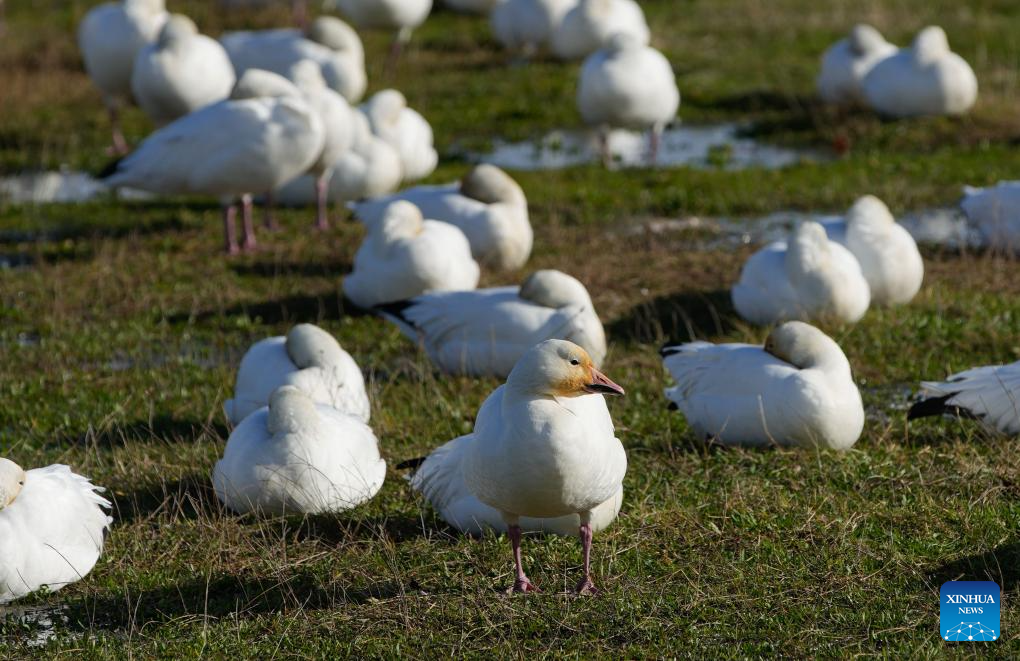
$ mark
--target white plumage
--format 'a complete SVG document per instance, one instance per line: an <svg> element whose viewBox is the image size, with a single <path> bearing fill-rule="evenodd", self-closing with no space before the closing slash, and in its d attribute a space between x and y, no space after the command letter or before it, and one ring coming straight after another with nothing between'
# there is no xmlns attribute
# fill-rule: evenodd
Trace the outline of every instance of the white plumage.
<svg viewBox="0 0 1020 661"><path fill-rule="evenodd" d="M732 299L736 310L741 317L754 324L768 325L787 320L810 320L828 318L845 322L856 322L864 315L870 302L870 289L857 260L849 250L827 238L824 228L816 222L802 222L787 240L774 242L751 256L743 266L739 281L731 290Z"/></svg>
<svg viewBox="0 0 1020 661"><path fill-rule="evenodd" d="M61 464L25 471L9 460L0 458L0 603L6 603L40 589L55 591L84 577L93 569L103 549L105 532L112 520L105 511L110 508L110 502L99 495L103 490Z"/></svg>
<svg viewBox="0 0 1020 661"><path fill-rule="evenodd" d="M368 308L385 303L408 299L428 291L453 291L474 289L477 285L480 273L479 265L473 260L467 240L459 229L446 223L424 219L417 207L407 201L396 201L388 207L381 221L369 227L365 240L355 255L353 272L344 278L343 291L352 302L361 307Z"/></svg>
<svg viewBox="0 0 1020 661"><path fill-rule="evenodd" d="M426 20L432 7L432 0L329 0L329 4L336 8L360 28L397 30L408 33L419 26Z"/></svg>
<svg viewBox="0 0 1020 661"><path fill-rule="evenodd" d="M389 196L374 199L352 205L355 215L368 226L379 221L390 203L397 200L406 200L416 205L425 217L454 225L464 233L470 243L473 256L480 264L498 269L511 270L521 268L527 261L532 250L533 233L528 214L527 201L521 187L504 172L492 165L483 164L474 167L461 182L445 185L414 187Z"/></svg>
<svg viewBox="0 0 1020 661"><path fill-rule="evenodd" d="M215 40L199 33L194 23L186 16L174 15L164 25L156 42L141 49L135 60L131 81L132 92L139 105L156 125L163 125L198 109L227 98L236 81L233 67L223 47Z"/></svg>
<svg viewBox="0 0 1020 661"><path fill-rule="evenodd" d="M535 345L547 339L560 339L572 341L586 350L598 367L606 356L606 343L604 331L586 288L574 278L559 271L543 270L530 275L520 287L500 287L473 291L428 293L399 304L383 308L384 314L398 325L407 337L423 344L431 360L446 372L478 376L487 375L505 378L520 358Z"/></svg>
<svg viewBox="0 0 1020 661"><path fill-rule="evenodd" d="M906 48L874 65L862 82L863 91L868 104L879 113L895 117L906 117L924 115L958 115L966 113L976 101L978 86L974 72L965 60L950 50L945 32L940 27L930 26L919 32L910 48Z"/></svg>
<svg viewBox="0 0 1020 661"><path fill-rule="evenodd" d="M995 250L1015 254L1020 253L1020 181L1001 181L996 186L985 188L965 187L961 206L970 221L976 225L985 245Z"/></svg>
<svg viewBox="0 0 1020 661"><path fill-rule="evenodd" d="M825 52L822 58L821 70L817 80L818 95L827 103L839 104L864 101L862 82L864 78L878 62L896 53L898 49L895 45L887 42L878 30L868 24L857 24L852 30L849 36L838 41Z"/></svg>
<svg viewBox="0 0 1020 661"><path fill-rule="evenodd" d="M494 37L503 47L529 55L533 54L546 44L560 24L568 11L574 6L576 0L503 0L492 9L490 16L490 24Z"/></svg>
<svg viewBox="0 0 1020 661"><path fill-rule="evenodd" d="M926 399L911 408L908 420L942 413L948 413L978 418L988 427L1010 436L1020 435L1020 361L1009 364L978 367L953 375L943 382L921 382Z"/></svg>
<svg viewBox="0 0 1020 661"><path fill-rule="evenodd" d="M408 107L405 97L397 90L389 89L378 92L363 104L362 110L368 119L372 132L395 148L400 155L404 181L414 181L425 177L433 172L438 162L438 155L433 145L433 133L430 125L420 113Z"/></svg>
<svg viewBox="0 0 1020 661"><path fill-rule="evenodd" d="M243 357L238 370L233 399L225 401L224 410L232 425L236 425L253 412L267 405L273 392L285 385L297 386L316 403L326 405L366 423L370 417L370 406L361 369L330 333L311 324L300 324L293 327L287 335L267 338L252 345Z"/></svg>
<svg viewBox="0 0 1020 661"><path fill-rule="evenodd" d="M909 303L917 293L923 281L924 267L923 261L914 239L907 230L897 223L886 205L875 196L867 195L857 200L843 219L826 221L822 223L830 240L847 248L857 260L869 287L872 304L887 305Z"/></svg>
<svg viewBox="0 0 1020 661"><path fill-rule="evenodd" d="M273 393L268 408L262 408L247 417L231 434L222 458L213 471L213 485L219 499L229 508L240 513L256 511L267 514L316 514L345 511L370 500L380 489L385 478L386 466L379 452L378 441L370 428L361 421L323 404L316 404L301 390L293 386L283 386Z"/></svg>
<svg viewBox="0 0 1020 661"><path fill-rule="evenodd" d="M558 58L571 60L583 58L608 45L613 35L621 33L629 35L639 44L648 46L650 39L650 32L643 12L639 4L633 0L581 0L567 12L551 36L552 51Z"/></svg>
<svg viewBox="0 0 1020 661"><path fill-rule="evenodd" d="M803 322L786 322L773 330L764 346L695 342L662 349L664 364L678 385L665 389L666 397L674 403L698 436L729 445L766 446L770 445L820 447L845 450L857 441L863 429L864 413L861 397L853 380L848 360L838 345L821 331Z"/></svg>
<svg viewBox="0 0 1020 661"><path fill-rule="evenodd" d="M255 31L227 32L221 38L221 42L228 53L238 76L250 69L261 69L287 76L292 67L301 60L309 59L317 63L328 85L351 103L357 103L364 94L367 84L362 43L356 32L347 24L335 17L317 17L306 34L298 29L283 29Z"/></svg>

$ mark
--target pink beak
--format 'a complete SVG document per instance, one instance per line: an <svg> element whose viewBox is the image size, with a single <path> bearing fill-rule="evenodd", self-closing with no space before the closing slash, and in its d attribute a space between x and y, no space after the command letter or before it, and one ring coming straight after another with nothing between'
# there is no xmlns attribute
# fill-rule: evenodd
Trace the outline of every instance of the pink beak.
<svg viewBox="0 0 1020 661"><path fill-rule="evenodd" d="M584 386L585 391L591 393L618 395L625 395L624 389L598 370L593 367L591 371L592 373L592 382Z"/></svg>

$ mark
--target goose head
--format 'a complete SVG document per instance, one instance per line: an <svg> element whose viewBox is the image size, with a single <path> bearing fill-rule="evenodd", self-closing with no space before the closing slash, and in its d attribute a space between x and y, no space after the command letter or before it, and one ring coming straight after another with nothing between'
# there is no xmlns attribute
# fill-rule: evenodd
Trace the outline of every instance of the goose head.
<svg viewBox="0 0 1020 661"><path fill-rule="evenodd" d="M312 366L324 367L334 364L342 349L336 339L328 332L312 324L298 324L288 332L285 345L287 353L293 363L298 367L303 369Z"/></svg>
<svg viewBox="0 0 1020 661"><path fill-rule="evenodd" d="M312 399L303 390L291 385L284 385L274 391L270 398L267 425L267 429L270 434L291 433L315 427L318 422L318 412Z"/></svg>
<svg viewBox="0 0 1020 661"><path fill-rule="evenodd" d="M845 365L848 370L850 365L838 344L816 327L800 321L790 321L778 326L771 331L765 341L763 350L799 369L808 369L833 364Z"/></svg>
<svg viewBox="0 0 1020 661"><path fill-rule="evenodd" d="M869 53L878 51L887 43L881 33L875 28L867 24L857 24L853 28L850 34L849 41L851 49L854 55L859 56L863 56Z"/></svg>
<svg viewBox="0 0 1020 661"><path fill-rule="evenodd" d="M198 29L193 20L183 14L173 14L164 25L159 34L157 44L160 49L172 48L181 43L198 34Z"/></svg>
<svg viewBox="0 0 1020 661"><path fill-rule="evenodd" d="M579 346L566 340L547 340L532 348L519 359L507 379L507 387L525 395L551 397L574 397L589 394L605 394L624 395L625 391L596 368L589 354Z"/></svg>
<svg viewBox="0 0 1020 661"><path fill-rule="evenodd" d="M235 100L251 99L263 97L301 97L300 92L296 86L284 77L268 71L259 69L248 69L237 82L229 98Z"/></svg>
<svg viewBox="0 0 1020 661"><path fill-rule="evenodd" d="M795 228L788 241L788 247L785 259L786 270L791 274L806 271L815 271L825 267L830 260L830 253L829 242L825 229L821 224L811 221L803 221Z"/></svg>
<svg viewBox="0 0 1020 661"><path fill-rule="evenodd" d="M5 458L0 458L0 511L12 504L20 493L24 485L26 476L25 471L15 463Z"/></svg>
<svg viewBox="0 0 1020 661"><path fill-rule="evenodd" d="M368 230L386 244L399 239L411 239L421 234L424 230L424 219L418 207L412 203L404 200L397 200L387 206L380 221Z"/></svg>
<svg viewBox="0 0 1020 661"><path fill-rule="evenodd" d="M920 31L916 36L912 44L912 49L915 60L920 63L930 63L939 59L950 52L947 35L940 26L928 26Z"/></svg>
<svg viewBox="0 0 1020 661"><path fill-rule="evenodd" d="M848 211L845 217L848 231L857 226L867 225L874 226L886 226L895 224L895 219L886 204L880 199L872 195L866 195L858 198Z"/></svg>
<svg viewBox="0 0 1020 661"><path fill-rule="evenodd" d="M303 93L309 95L315 95L325 90L327 86L319 65L314 61L307 59L303 59L292 65L288 72L288 79Z"/></svg>
<svg viewBox="0 0 1020 661"><path fill-rule="evenodd" d="M461 195L487 204L508 203L526 205L525 196L520 186L508 175L498 167L488 164L480 164L472 168L462 180L460 188Z"/></svg>
<svg viewBox="0 0 1020 661"><path fill-rule="evenodd" d="M346 23L338 18L331 16L320 16L313 21L308 30L307 35L308 39L334 51L355 55L359 60L363 60L363 45L355 30Z"/></svg>
<svg viewBox="0 0 1020 661"><path fill-rule="evenodd" d="M527 277L522 284L519 293L520 298L548 308L559 308L571 305L591 305L591 300L588 292L582 283L576 279L560 271L550 269L536 271Z"/></svg>
<svg viewBox="0 0 1020 661"><path fill-rule="evenodd" d="M364 111L370 122L375 133L379 134L382 129L395 125L399 121L401 114L407 107L407 101L402 93L394 89L387 89L379 92L372 96L363 106Z"/></svg>

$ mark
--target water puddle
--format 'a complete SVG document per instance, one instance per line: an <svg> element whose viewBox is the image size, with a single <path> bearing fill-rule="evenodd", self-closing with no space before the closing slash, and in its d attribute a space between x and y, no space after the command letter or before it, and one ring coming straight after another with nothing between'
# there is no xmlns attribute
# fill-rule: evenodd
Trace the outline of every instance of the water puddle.
<svg viewBox="0 0 1020 661"><path fill-rule="evenodd" d="M34 258L30 255L22 253L0 253L0 270L17 269L31 266L34 262Z"/></svg>
<svg viewBox="0 0 1020 661"><path fill-rule="evenodd" d="M39 648L44 646L57 635L57 626L69 624L66 606L20 607L6 606L0 608L0 630L4 631L5 638L17 639L28 648Z"/></svg>
<svg viewBox="0 0 1020 661"><path fill-rule="evenodd" d="M0 201L16 204L68 203L79 203L93 200L112 194L106 185L84 172L64 169L59 171L24 173L12 176L0 177ZM150 193L132 189L121 189L114 193L117 199L126 200L149 199L153 197Z"/></svg>
<svg viewBox="0 0 1020 661"><path fill-rule="evenodd" d="M750 168L778 169L803 162L817 162L830 159L821 151L801 150L769 145L744 136L749 126L732 123L695 126L676 125L670 127L663 133L654 167L664 168L684 166L700 169L739 170ZM487 154L466 154L468 159L492 164L505 169L529 171L559 169L601 161L601 152L595 132L581 130L557 130L539 139L515 143L497 141L492 152ZM611 168L648 167L648 134L615 129L609 136L609 151L612 156Z"/></svg>
<svg viewBox="0 0 1020 661"><path fill-rule="evenodd" d="M132 354L118 353L101 365L101 369L118 372L134 369L150 369L159 368L169 365L192 365L206 369L213 369L225 366L236 366L246 351L242 348L230 349L195 343L186 343L179 346L176 352L154 351L144 353L140 355Z"/></svg>

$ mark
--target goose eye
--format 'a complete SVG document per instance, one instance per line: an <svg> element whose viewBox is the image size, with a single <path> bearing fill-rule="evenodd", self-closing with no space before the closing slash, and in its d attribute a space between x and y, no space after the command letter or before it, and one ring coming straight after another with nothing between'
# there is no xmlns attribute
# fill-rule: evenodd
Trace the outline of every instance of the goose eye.
<svg viewBox="0 0 1020 661"><path fill-rule="evenodd" d="M577 359L571 359L570 364L573 365L579 365L579 360Z"/></svg>

